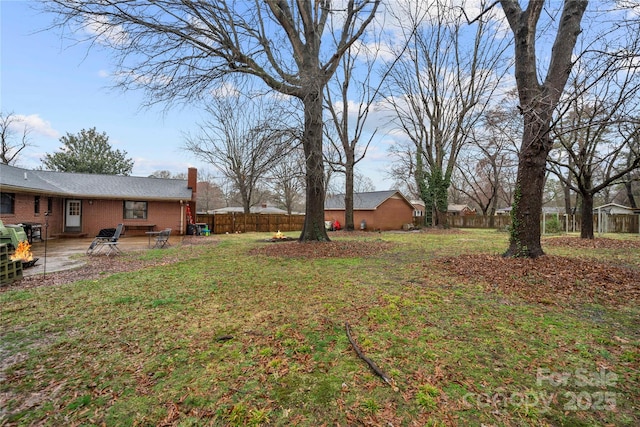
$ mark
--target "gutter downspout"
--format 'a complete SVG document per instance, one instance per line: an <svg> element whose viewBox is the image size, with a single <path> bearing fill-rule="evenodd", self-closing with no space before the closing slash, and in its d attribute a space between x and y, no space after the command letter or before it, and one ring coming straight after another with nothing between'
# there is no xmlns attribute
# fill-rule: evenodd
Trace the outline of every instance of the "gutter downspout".
<svg viewBox="0 0 640 427"><path fill-rule="evenodd" d="M185 213L184 208L184 204L183 200L180 200L180 231L183 236L185 234L184 225L184 219Z"/></svg>

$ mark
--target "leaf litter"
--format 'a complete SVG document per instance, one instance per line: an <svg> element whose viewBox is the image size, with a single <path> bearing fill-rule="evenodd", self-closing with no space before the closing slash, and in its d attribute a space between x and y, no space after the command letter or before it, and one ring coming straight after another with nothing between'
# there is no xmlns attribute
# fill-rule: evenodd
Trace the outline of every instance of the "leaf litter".
<svg viewBox="0 0 640 427"><path fill-rule="evenodd" d="M435 265L473 282L484 282L487 291L500 291L506 294L512 294L532 302L555 305L573 302L592 302L610 304L633 304L640 301L640 271L633 267L615 264L610 261L602 261L593 258L546 255L534 259L522 258L511 258L487 254L465 254L459 256L440 258L430 263L429 268ZM569 237L544 239L544 246L592 249L640 249L640 241L601 238L595 239L584 239Z"/></svg>

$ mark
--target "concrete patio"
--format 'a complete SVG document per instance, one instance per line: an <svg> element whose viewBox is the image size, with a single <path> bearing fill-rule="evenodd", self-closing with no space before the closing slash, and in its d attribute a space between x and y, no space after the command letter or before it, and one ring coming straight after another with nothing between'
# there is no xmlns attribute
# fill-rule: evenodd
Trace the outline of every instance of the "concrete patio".
<svg viewBox="0 0 640 427"><path fill-rule="evenodd" d="M54 238L46 241L39 241L33 242L31 248L34 258L39 258L36 264L32 267L27 268L23 270L23 276L28 276L45 273L45 268L47 273L71 269L80 267L85 264L88 257L86 254L87 249L93 240L93 238ZM154 243L153 239L146 236L136 236L130 237L124 236L119 239L118 244L119 249L125 253L131 251L145 250L150 248ZM182 240L182 236L171 236L169 241L172 245ZM96 255L97 256L106 256L101 254Z"/></svg>

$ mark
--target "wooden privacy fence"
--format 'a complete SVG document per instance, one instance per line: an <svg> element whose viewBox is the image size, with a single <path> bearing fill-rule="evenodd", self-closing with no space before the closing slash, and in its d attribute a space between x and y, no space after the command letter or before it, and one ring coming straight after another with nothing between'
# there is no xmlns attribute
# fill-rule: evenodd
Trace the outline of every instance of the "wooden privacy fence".
<svg viewBox="0 0 640 427"><path fill-rule="evenodd" d="M272 232L301 231L303 227L305 216L301 215L271 214L255 214L233 213L227 213L223 214L196 214L196 223L206 223L213 234L220 234L242 232Z"/></svg>
<svg viewBox="0 0 640 427"><path fill-rule="evenodd" d="M301 231L304 224L305 215L261 214L225 213L227 214L196 214L196 223L206 223L213 234L220 234L242 232L274 232ZM640 215L602 215L602 224L599 224L598 215L593 215L594 232L619 233L640 233L639 228ZM470 215L468 216L449 216L447 220L450 227L457 228L484 228L505 229L512 223L509 215L486 216L478 215ZM566 215L547 214L541 220L542 230L549 232L551 224L557 220L560 232L580 232L581 215ZM416 227L421 225L423 218L414 218Z"/></svg>
<svg viewBox="0 0 640 427"><path fill-rule="evenodd" d="M615 233L640 233L639 227L640 223L640 215L602 215L602 224L599 224L598 215L594 215L594 232Z"/></svg>
<svg viewBox="0 0 640 427"><path fill-rule="evenodd" d="M481 216L483 215L466 215L464 216L448 216L447 219L448 225L455 228L490 228L501 229L505 228L511 224L511 219L509 215Z"/></svg>
<svg viewBox="0 0 640 427"><path fill-rule="evenodd" d="M600 225L598 215L593 214L594 232L615 233L639 233L639 227L640 215L625 215L621 214L615 215L602 215L602 222ZM509 215L501 215L493 217L493 226L490 225L491 221L491 216L474 215L469 216L449 216L447 219L449 227L460 228L489 228L502 229L508 227L511 223L511 219ZM552 223L557 222L560 231L565 232L579 232L581 229L581 215L547 214L541 218L542 232L549 231Z"/></svg>

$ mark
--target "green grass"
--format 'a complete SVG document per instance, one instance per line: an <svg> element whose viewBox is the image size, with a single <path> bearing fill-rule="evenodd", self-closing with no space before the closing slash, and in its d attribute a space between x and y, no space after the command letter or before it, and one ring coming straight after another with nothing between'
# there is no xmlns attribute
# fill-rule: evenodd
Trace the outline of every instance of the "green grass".
<svg viewBox="0 0 640 427"><path fill-rule="evenodd" d="M320 259L290 259L251 255L251 248L267 244L259 234L217 236L220 244L190 249L190 258L131 273L121 273L71 284L0 293L0 360L11 361L0 376L0 425L178 425L182 426L366 424L421 425L583 425L639 425L640 309L634 304L611 306L583 303L568 308L536 304L486 291L483 283L472 283L429 266L434 257L471 253L499 253L507 249L507 233L473 230L457 234L405 233L373 234L365 240L394 242L394 247L376 256ZM353 351L344 331L346 321L363 352L392 378L395 388L382 382ZM637 266L638 251L581 251L578 256ZM146 251L140 257L176 259L178 245L163 251ZM549 248L548 253L571 257L566 248Z"/></svg>

